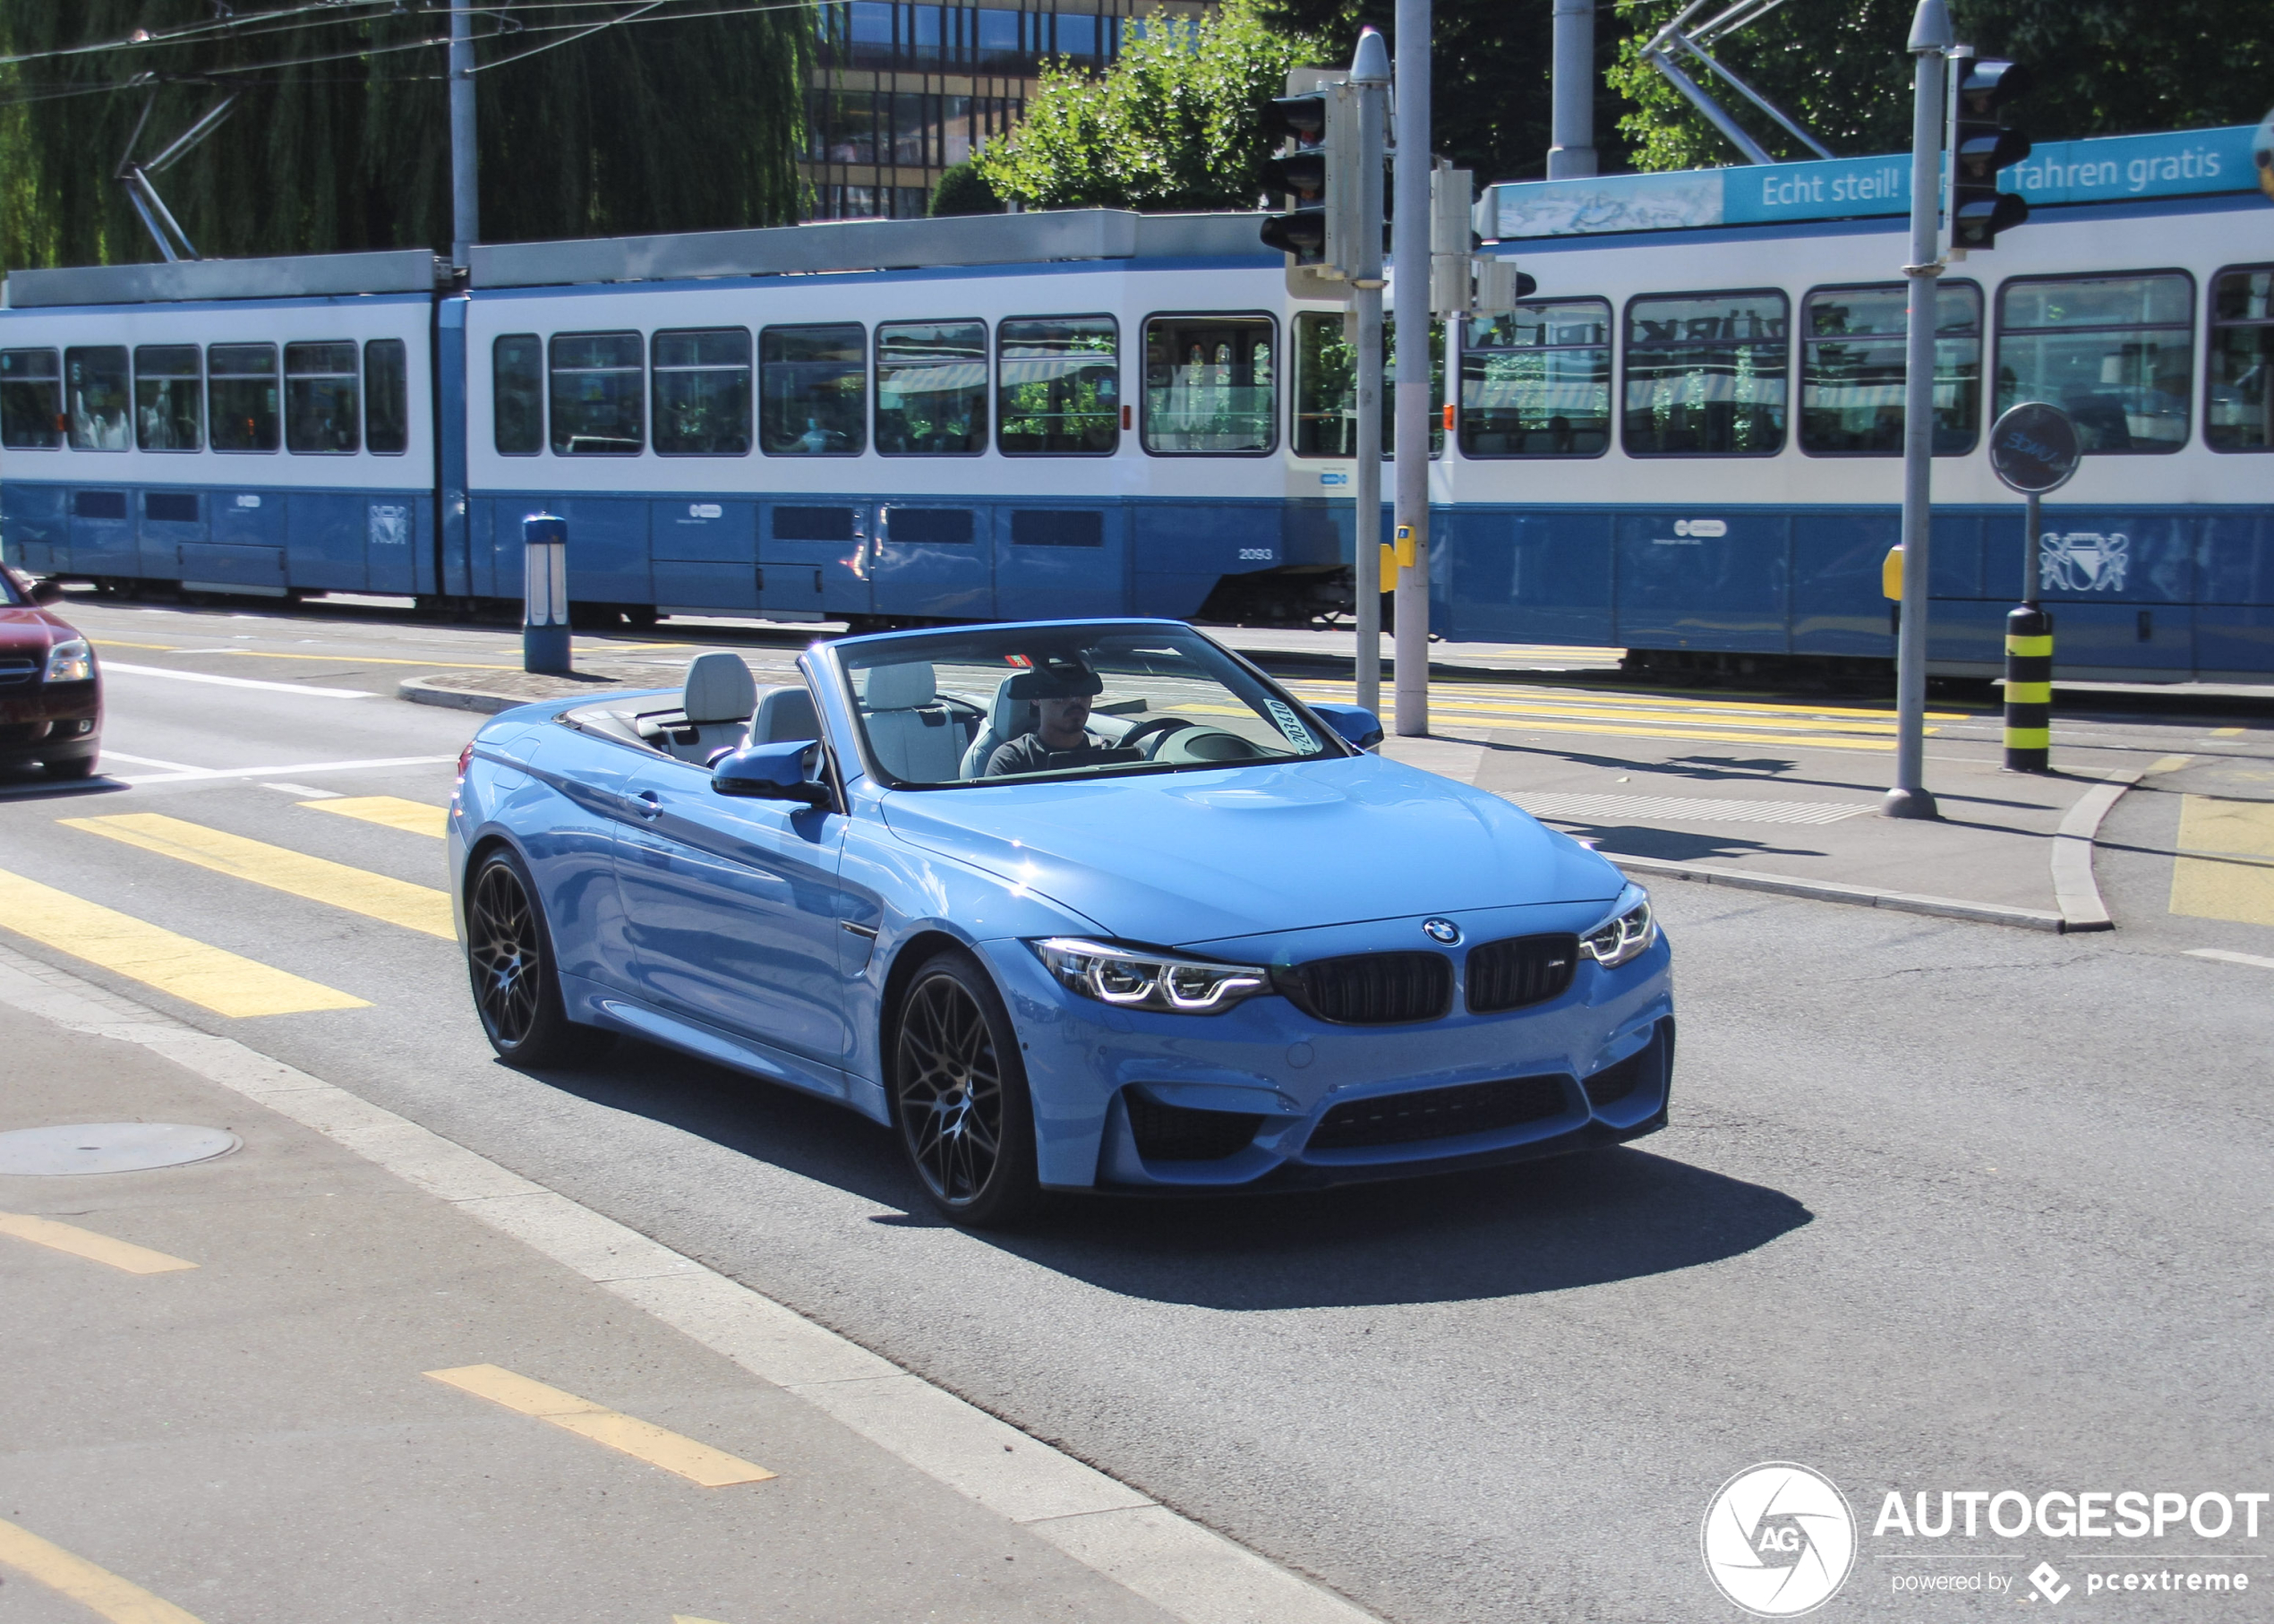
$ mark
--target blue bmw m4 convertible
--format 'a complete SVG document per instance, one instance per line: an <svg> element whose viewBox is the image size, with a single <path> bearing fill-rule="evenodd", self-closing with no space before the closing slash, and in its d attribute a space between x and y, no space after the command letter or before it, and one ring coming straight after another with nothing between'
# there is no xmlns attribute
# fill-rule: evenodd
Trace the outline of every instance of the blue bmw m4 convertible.
<svg viewBox="0 0 2274 1624"><path fill-rule="evenodd" d="M697 657L682 690L532 705L495 716L469 745L449 821L455 895L482 1026L508 1062L537 1066L589 1056L602 1032L628 1033L846 1104L893 1129L929 1198L958 1222L1007 1222L1046 1190L1215 1191L1392 1177L1578 1150L1637 1137L1664 1124L1675 1043L1669 953L1644 893L1604 859L1493 795L1370 754L1381 728L1364 710L1302 703L1240 658L1181 622L1093 620L895 633L816 644L800 657L801 684L761 691L733 654Z"/></svg>

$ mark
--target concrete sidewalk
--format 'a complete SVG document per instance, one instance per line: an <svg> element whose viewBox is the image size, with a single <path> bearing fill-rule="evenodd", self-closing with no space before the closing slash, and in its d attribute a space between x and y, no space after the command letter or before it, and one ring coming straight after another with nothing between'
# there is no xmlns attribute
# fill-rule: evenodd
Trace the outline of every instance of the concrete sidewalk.
<svg viewBox="0 0 2274 1624"><path fill-rule="evenodd" d="M705 1268L346 1092L14 954L0 953L0 1133L70 1124L171 1123L234 1133L241 1147L197 1164L113 1172L10 1173L18 1142L0 1136L0 1616L37 1624L100 1616L150 1624L365 1623L464 1618L547 1624L1097 1620L1100 1624L1365 1624L1361 1611Z"/></svg>

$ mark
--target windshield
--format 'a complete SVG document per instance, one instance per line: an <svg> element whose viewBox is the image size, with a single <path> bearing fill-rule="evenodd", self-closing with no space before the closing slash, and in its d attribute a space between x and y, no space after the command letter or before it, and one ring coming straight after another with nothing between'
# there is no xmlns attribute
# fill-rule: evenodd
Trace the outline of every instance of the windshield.
<svg viewBox="0 0 2274 1624"><path fill-rule="evenodd" d="M0 604L20 606L29 603L29 594L21 589L13 569L7 566L0 564Z"/></svg>
<svg viewBox="0 0 2274 1624"><path fill-rule="evenodd" d="M893 782L910 786L945 786L1011 780L1200 769L1266 761L1324 758L1346 754L1342 746L1285 696L1196 632L1178 628L1044 625L901 638L870 647L841 645L840 653L869 756Z"/></svg>

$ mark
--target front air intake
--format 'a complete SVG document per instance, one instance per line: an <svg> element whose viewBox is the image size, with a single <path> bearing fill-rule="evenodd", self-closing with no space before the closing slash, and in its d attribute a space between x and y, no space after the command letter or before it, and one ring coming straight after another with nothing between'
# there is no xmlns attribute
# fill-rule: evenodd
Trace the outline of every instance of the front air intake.
<svg viewBox="0 0 2274 1624"><path fill-rule="evenodd" d="M1495 1132L1557 1115L1567 1107L1566 1078L1548 1074L1380 1096L1338 1105L1327 1113L1307 1143L1311 1150L1361 1149Z"/></svg>

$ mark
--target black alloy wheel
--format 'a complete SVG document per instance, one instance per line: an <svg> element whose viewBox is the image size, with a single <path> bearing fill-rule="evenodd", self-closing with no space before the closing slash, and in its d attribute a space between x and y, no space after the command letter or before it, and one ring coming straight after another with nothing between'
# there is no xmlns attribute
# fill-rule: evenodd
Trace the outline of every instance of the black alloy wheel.
<svg viewBox="0 0 2274 1624"><path fill-rule="evenodd" d="M470 889L466 914L467 960L474 996L487 1039L500 1056L514 1065L559 1065L577 1047L588 1055L607 1044L607 1033L577 1029L566 1019L544 922L526 870L513 851L500 848L483 859Z"/></svg>
<svg viewBox="0 0 2274 1624"><path fill-rule="evenodd" d="M927 962L917 972L902 1000L892 1048L894 1110L903 1150L930 1200L952 1220L978 1227L1008 1223L1032 1208L1039 1196L1031 1113L1014 1032L986 972L965 955L951 950Z"/></svg>

